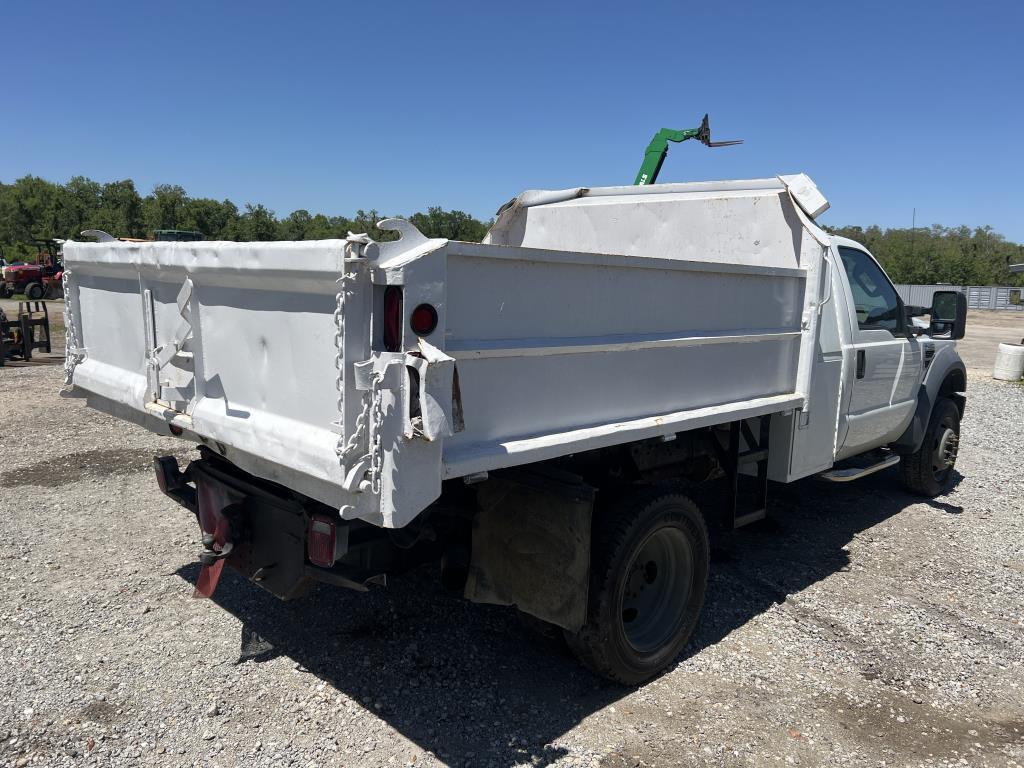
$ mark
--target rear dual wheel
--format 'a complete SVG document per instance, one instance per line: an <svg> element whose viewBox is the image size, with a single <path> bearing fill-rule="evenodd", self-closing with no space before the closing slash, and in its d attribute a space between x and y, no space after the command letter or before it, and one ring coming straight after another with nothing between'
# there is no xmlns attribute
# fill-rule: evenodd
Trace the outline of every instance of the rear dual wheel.
<svg viewBox="0 0 1024 768"><path fill-rule="evenodd" d="M568 644L580 661L599 675L627 685L639 684L661 671L674 661L697 627L706 592L709 563L709 541L704 519L688 497L662 489L649 491L604 509L595 519L591 566L591 580L587 622L579 632L565 635Z"/></svg>

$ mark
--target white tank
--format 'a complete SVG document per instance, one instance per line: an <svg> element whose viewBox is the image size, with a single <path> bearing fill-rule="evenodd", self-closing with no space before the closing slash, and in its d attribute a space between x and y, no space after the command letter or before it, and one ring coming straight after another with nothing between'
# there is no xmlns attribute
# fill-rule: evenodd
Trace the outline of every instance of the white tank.
<svg viewBox="0 0 1024 768"><path fill-rule="evenodd" d="M1018 381L1024 377L1024 343L1000 343L996 358L993 375L995 379L1007 381Z"/></svg>

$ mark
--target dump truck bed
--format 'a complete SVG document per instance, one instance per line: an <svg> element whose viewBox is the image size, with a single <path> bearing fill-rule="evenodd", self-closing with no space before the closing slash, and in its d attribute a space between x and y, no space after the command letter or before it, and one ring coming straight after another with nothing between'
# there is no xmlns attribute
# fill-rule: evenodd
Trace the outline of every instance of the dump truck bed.
<svg viewBox="0 0 1024 768"><path fill-rule="evenodd" d="M401 234L399 241L377 244L364 237L295 243L67 243L70 385L91 404L159 431L204 443L243 469L341 509L342 515L390 527L404 526L434 499L447 479L807 405L826 241L811 219L825 202L804 176L742 182L526 193L504 207L485 244L428 239L400 219L383 223ZM437 328L418 335L410 323L418 307L433 311Z"/></svg>

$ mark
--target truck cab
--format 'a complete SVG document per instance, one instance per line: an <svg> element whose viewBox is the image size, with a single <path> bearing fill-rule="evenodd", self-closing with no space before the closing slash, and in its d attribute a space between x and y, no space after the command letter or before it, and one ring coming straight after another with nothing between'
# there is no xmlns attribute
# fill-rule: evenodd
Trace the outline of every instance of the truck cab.
<svg viewBox="0 0 1024 768"><path fill-rule="evenodd" d="M909 456L918 450L938 398L949 398L962 417L965 402L966 370L955 349L955 339L963 336L967 304L962 294L949 291L935 294L940 307L907 307L879 263L864 246L850 239L833 236L827 257L831 267L835 317L841 351L843 377L835 442L835 462L885 447L895 455ZM929 315L931 320L925 327L914 322L914 317ZM825 324L823 336L830 331Z"/></svg>
<svg viewBox="0 0 1024 768"><path fill-rule="evenodd" d="M844 362L846 377L840 428L837 437L837 460L889 443L902 433L914 412L917 395L924 371L922 345L915 335L899 295L876 259L860 244L844 238L834 238L829 257L840 280L835 297L837 314L842 319Z"/></svg>

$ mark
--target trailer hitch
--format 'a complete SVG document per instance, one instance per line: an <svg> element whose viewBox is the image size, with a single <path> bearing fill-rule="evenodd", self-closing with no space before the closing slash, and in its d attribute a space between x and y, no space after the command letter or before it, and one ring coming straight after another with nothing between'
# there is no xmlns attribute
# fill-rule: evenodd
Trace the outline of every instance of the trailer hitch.
<svg viewBox="0 0 1024 768"><path fill-rule="evenodd" d="M203 549L199 556L199 561L201 565L213 565L216 561L228 558L232 552L234 547L234 542L230 540L226 541L218 552L214 547L215 541L215 537L211 534L205 533L202 538Z"/></svg>
<svg viewBox="0 0 1024 768"><path fill-rule="evenodd" d="M199 556L200 565L207 566L212 565L219 561L229 558L233 551L235 544L241 533L241 521L242 505L239 501L227 505L215 512L215 516L225 519L227 523L227 531L218 522L214 531L209 531L201 527L203 548Z"/></svg>
<svg viewBox="0 0 1024 768"><path fill-rule="evenodd" d="M225 563L232 556L236 541L241 539L243 518L243 501L239 499L232 500L233 493L215 482L197 482L199 502L199 519L203 548L199 555L200 573L193 596L210 598L215 590Z"/></svg>

